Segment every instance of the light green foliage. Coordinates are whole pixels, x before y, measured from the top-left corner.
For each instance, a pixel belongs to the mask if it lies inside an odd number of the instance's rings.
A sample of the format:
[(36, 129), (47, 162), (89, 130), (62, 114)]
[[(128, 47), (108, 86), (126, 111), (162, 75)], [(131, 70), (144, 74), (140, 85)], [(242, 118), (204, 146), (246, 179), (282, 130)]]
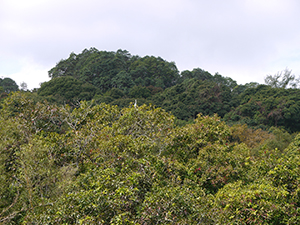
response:
[(191, 188), (187, 185), (183, 185), (177, 186), (171, 185), (173, 186), (157, 187), (151, 192), (147, 194), (140, 211), (140, 217), (138, 220), (139, 224), (210, 224), (213, 219), (208, 216), (209, 212), (208, 204), (209, 200), (209, 196), (206, 196), (200, 188), (196, 187)]
[(237, 224), (289, 224), (290, 215), (292, 215), (294, 206), (293, 204), (288, 204), (281, 199), (287, 199), (288, 192), (282, 187), (274, 187), (271, 183), (264, 180), (258, 180), (254, 183), (249, 185), (243, 185), (241, 181), (239, 182), (228, 184), (216, 194), (216, 199), (215, 203), (219, 209), (219, 213), (218, 222), (222, 224), (232, 223)]
[(265, 144), (269, 149), (274, 149), (276, 148), (282, 151), (292, 142), (295, 136), (295, 134), (291, 134), (289, 133), (285, 130), (281, 128), (271, 127), (269, 130), (273, 137), (266, 141)]
[[(180, 127), (174, 125), (174, 117), (162, 109), (149, 105), (132, 104), (124, 108), (100, 103), (82, 101), (72, 107), (68, 105), (58, 106), (34, 101), (34, 95), (26, 92), (17, 92), (9, 95), (3, 102), (0, 117), (0, 222), (11, 224), (299, 224), (300, 214), (299, 152), (300, 140), (299, 134), (290, 144), (292, 137), (282, 129), (272, 128), (271, 133), (242, 126), (229, 127), (217, 115), (209, 116), (200, 115), (190, 124)], [(262, 136), (257, 140), (256, 135)]]
[(59, 183), (61, 177), (55, 165), (57, 158), (56, 149), (47, 144), (48, 142), (44, 136), (45, 132), (50, 132), (53, 128), (50, 123), (55, 119), (55, 113), (51, 112), (53, 108), (40, 103), (34, 104), (31, 99), (23, 93), (12, 93), (3, 103), (3, 107), (1, 111), (1, 133), (0, 150), (1, 170), (3, 185), (1, 201), (0, 222), (14, 221), (16, 223), (22, 221), (22, 215), (28, 213), (33, 220), (35, 214), (51, 203), (51, 198), (55, 198), (57, 192), (62, 189), (58, 188), (54, 183)]
[[(57, 158), (57, 154), (56, 150), (52, 144), (48, 142), (48, 139), (38, 137), (32, 139), (29, 144), (23, 145), (17, 154), (18, 160), (18, 177), (19, 185), (23, 187), (21, 199), (23, 205), (21, 211), (26, 212), (27, 216), (24, 221), (24, 223), (36, 223), (40, 224), (41, 222), (39, 218), (42, 213), (50, 207), (52, 207), (54, 202), (65, 192), (65, 189), (72, 176), (74, 176), (76, 169), (70, 165), (64, 167), (60, 167), (56, 164)], [(23, 204), (27, 202), (27, 205)]]
[(212, 117), (206, 116), (202, 116), (200, 113), (194, 124), (186, 125), (185, 127), (179, 128), (175, 131), (175, 135), (169, 149), (169, 154), (174, 154), (178, 160), (186, 162), (190, 159), (193, 159), (199, 155), (199, 151), (204, 147), (208, 145), (214, 144), (225, 145), (230, 133), (229, 129), (224, 122), (221, 121), (217, 114)]
[(20, 119), (26, 128), (31, 133), (36, 133), (41, 131), (50, 132), (65, 132), (64, 121), (64, 115), (60, 111), (62, 110), (57, 106), (48, 104), (46, 100), (44, 103), (39, 102), (35, 102), (29, 93), (15, 92), (10, 95), (9, 97), (4, 100), (2, 104), (3, 110), (2, 109), (3, 114), (7, 117), (16, 117)]
[(228, 184), (215, 195), (219, 198), (218, 203), (222, 208), (220, 211), (222, 216), (221, 218), (222, 224), (226, 221), (235, 221), (242, 224), (246, 223), (253, 224), (299, 224), (299, 175), (300, 173), (298, 164), (299, 160), (298, 135), (293, 142), (283, 152), (277, 148), (268, 150), (268, 146), (264, 147), (254, 156), (249, 157), (249, 165), (246, 179), (243, 179), (236, 183)]
[(18, 215), (20, 208), (20, 196), (23, 188), (21, 187), (18, 176), (17, 177), (18, 171), (17, 153), (19, 150), (21, 145), (27, 142), (26, 134), (19, 130), (22, 126), (18, 120), (14, 120), (10, 119), (8, 120), (1, 115), (0, 120), (0, 175), (0, 183), (1, 181), (0, 190), (0, 222), (6, 222)]
[(63, 189), (57, 188), (56, 184), (63, 178), (58, 173), (59, 168), (55, 167), (55, 153), (47, 144), (47, 140), (41, 140), (38, 136), (34, 138), (26, 130), (26, 126), (22, 125), (18, 120), (14, 121), (13, 119), (4, 120), (1, 117), (1, 133), (0, 155), (1, 165), (1, 184), (0, 193), (1, 197), (0, 206), (0, 221), (5, 223), (11, 221), (15, 222), (20, 221), (21, 216), (27, 213), (31, 215), (30, 218), (33, 219), (35, 214), (40, 212), (52, 202), (51, 200), (57, 196), (57, 192)]

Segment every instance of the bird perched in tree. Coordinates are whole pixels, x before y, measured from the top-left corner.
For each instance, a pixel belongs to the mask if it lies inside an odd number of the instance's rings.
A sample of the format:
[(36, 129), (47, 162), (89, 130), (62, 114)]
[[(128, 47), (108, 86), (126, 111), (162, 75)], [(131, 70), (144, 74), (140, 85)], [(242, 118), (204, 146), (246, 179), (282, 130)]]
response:
[(135, 100), (134, 107), (137, 108), (137, 100)]

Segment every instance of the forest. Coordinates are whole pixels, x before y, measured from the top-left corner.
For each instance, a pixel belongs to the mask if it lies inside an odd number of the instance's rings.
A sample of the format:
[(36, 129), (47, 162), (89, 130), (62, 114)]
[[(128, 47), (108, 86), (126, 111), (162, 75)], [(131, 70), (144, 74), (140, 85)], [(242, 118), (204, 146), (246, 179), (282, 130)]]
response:
[(102, 51), (93, 48), (84, 50), (79, 54), (71, 53), (69, 58), (60, 60), (49, 72), (50, 81), (42, 83), (40, 87), (30, 91), (20, 87), (10, 78), (0, 79), (0, 224), (198, 224), (300, 224), (300, 95), (299, 82), (288, 69), (266, 77), (265, 84), (251, 83), (240, 85), (235, 81), (218, 73), (213, 75), (200, 68), (179, 72), (174, 62), (168, 62), (160, 57), (150, 56), (134, 56), (124, 49), (113, 52)]

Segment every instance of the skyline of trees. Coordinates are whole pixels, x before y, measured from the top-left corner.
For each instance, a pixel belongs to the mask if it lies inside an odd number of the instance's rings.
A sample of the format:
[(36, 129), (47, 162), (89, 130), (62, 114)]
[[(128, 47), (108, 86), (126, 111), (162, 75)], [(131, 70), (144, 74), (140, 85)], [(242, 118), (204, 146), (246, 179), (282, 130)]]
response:
[[(258, 126), (266, 130), (271, 126), (280, 126), (292, 132), (300, 129), (297, 125), (299, 118), (298, 88), (299, 80), (293, 75), (291, 70), (286, 69), (274, 75), (268, 75), (265, 80), (266, 86), (255, 82), (240, 85), (229, 77), (224, 77), (218, 73), (214, 75), (200, 68), (196, 68), (191, 71), (186, 70), (179, 72), (174, 62), (168, 62), (159, 57), (149, 56), (141, 57), (131, 55), (127, 50), (119, 50), (115, 52), (100, 51), (94, 48), (84, 50), (81, 54), (71, 53), (68, 59), (59, 61), (56, 66), (49, 71), (50, 81), (42, 83), (40, 88), (34, 90), (40, 99), (45, 99), (53, 103), (66, 104), (75, 104), (82, 100), (90, 100), (94, 99), (97, 104), (104, 103), (126, 107), (137, 99), (139, 104), (153, 104), (173, 113), (181, 124), (194, 119), (198, 113), (209, 115), (216, 113), (230, 124), (245, 123), (250, 126)], [(10, 90), (18, 90), (17, 84), (10, 78), (0, 79), (0, 86), (1, 98), (6, 97)], [(22, 83), (21, 91), (27, 91), (26, 83)]]

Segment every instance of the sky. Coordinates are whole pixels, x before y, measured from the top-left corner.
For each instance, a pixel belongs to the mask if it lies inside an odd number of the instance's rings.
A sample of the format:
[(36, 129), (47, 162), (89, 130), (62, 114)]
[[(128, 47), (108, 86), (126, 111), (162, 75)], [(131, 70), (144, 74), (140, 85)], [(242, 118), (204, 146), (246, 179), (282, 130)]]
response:
[(213, 75), (217, 72), (225, 77), (229, 77), (241, 84), (252, 82), (264, 83), (264, 78), (268, 75), (272, 75), (287, 68), (297, 77), (300, 75), (300, 0), (167, 0), (25, 0), (0, 0), (0, 78), (10, 77), (19, 85), (23, 82), (27, 83), (29, 89), (39, 88), (41, 83), (49, 80), (48, 71), (52, 68), (62, 59), (67, 59), (72, 52), (79, 54), (85, 49), (93, 47), (99, 50), (107, 51), (128, 50), (132, 55), (147, 56), (159, 56), (166, 60), (175, 62), (179, 71), (200, 68), (209, 72)]

